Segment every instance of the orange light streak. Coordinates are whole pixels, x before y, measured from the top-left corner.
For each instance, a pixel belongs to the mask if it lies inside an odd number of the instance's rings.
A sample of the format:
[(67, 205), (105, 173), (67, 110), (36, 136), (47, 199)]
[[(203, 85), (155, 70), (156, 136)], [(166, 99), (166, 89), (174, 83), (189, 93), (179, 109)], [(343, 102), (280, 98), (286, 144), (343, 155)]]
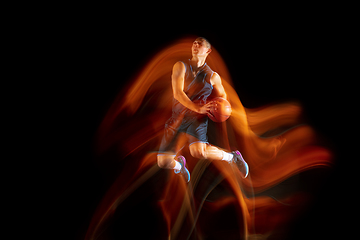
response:
[[(167, 171), (166, 178), (162, 178), (160, 193), (157, 205), (166, 225), (163, 230), (167, 232), (168, 239), (183, 239), (191, 235), (196, 240), (208, 235), (208, 225), (214, 220), (211, 216), (221, 216), (222, 212), (231, 209), (237, 224), (236, 233), (244, 239), (257, 235), (267, 236), (296, 216), (310, 197), (305, 193), (299, 192), (290, 194), (280, 202), (266, 196), (254, 196), (273, 187), (294, 175), (315, 168), (332, 166), (332, 154), (330, 150), (318, 144), (317, 135), (312, 127), (301, 122), (302, 108), (299, 103), (291, 102), (265, 106), (255, 109), (246, 109), (242, 104), (232, 84), (231, 78), (225, 63), (214, 47), (207, 60), (208, 65), (221, 76), (233, 113), (226, 123), (216, 124), (218, 136), (222, 141), (222, 148), (229, 150), (239, 149), (249, 165), (250, 173), (248, 178), (242, 179), (238, 170), (226, 162), (201, 160), (192, 158), (185, 147), (182, 151), (188, 162), (192, 180), (189, 184), (169, 170), (161, 170), (156, 163), (156, 152), (162, 137), (165, 123), (171, 112), (172, 103), (171, 72), (173, 64), (179, 60), (189, 58), (191, 46), (194, 38), (184, 38), (158, 53), (138, 74), (118, 96), (104, 118), (97, 135), (97, 153), (102, 156), (112, 149), (116, 149), (116, 161), (128, 161), (96, 210), (85, 239), (100, 239), (117, 208), (141, 186), (162, 172)], [(220, 187), (226, 189), (226, 194), (220, 195), (212, 201), (206, 201)]]

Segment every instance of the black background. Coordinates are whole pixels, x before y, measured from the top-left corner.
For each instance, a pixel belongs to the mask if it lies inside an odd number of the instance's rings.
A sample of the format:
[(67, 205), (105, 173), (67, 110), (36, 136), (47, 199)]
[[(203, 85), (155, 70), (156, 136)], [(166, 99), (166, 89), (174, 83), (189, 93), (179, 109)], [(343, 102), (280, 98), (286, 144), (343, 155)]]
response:
[(168, 15), (148, 14), (148, 18), (137, 19), (138, 13), (131, 18), (118, 16), (127, 12), (123, 10), (121, 13), (108, 14), (95, 12), (83, 14), (76, 14), (69, 21), (65, 17), (51, 25), (51, 33), (44, 38), (49, 50), (45, 55), (52, 59), (47, 64), (49, 72), (49, 86), (46, 93), (52, 101), (53, 114), (48, 129), (55, 140), (51, 142), (50, 155), (54, 160), (50, 165), (55, 174), (49, 173), (51, 179), (56, 178), (53, 187), (56, 203), (51, 209), (52, 215), (65, 220), (53, 223), (54, 231), (70, 236), (66, 239), (82, 239), (95, 209), (106, 190), (105, 183), (95, 163), (93, 148), (94, 135), (101, 121), (117, 94), (158, 51), (182, 37), (191, 35), (204, 37), (208, 39), (225, 60), (243, 105), (248, 108), (256, 107), (266, 104), (296, 99), (302, 103), (309, 123), (326, 139), (336, 158), (334, 171), (319, 192), (312, 206), (299, 218), (291, 231), (291, 239), (328, 239), (335, 235), (348, 233), (350, 218), (345, 218), (353, 206), (344, 206), (351, 197), (347, 194), (346, 185), (350, 180), (347, 174), (349, 166), (356, 161), (348, 151), (353, 122), (350, 116), (354, 97), (351, 85), (352, 80), (347, 74), (348, 65), (344, 63), (347, 33), (335, 16), (323, 15), (317, 12), (293, 16), (291, 12), (283, 16), (257, 14), (248, 17), (233, 15), (232, 19), (223, 18), (228, 14), (222, 14), (221, 19), (209, 21)]

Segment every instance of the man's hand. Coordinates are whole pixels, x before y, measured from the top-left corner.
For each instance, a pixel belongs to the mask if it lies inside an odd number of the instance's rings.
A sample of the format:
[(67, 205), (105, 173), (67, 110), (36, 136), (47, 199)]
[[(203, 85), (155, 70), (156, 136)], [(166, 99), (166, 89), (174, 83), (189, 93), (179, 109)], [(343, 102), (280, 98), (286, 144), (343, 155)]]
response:
[(215, 107), (217, 105), (216, 102), (212, 101), (210, 101), (210, 102), (204, 105), (200, 106), (197, 112), (201, 114), (206, 114), (210, 112), (211, 108)]

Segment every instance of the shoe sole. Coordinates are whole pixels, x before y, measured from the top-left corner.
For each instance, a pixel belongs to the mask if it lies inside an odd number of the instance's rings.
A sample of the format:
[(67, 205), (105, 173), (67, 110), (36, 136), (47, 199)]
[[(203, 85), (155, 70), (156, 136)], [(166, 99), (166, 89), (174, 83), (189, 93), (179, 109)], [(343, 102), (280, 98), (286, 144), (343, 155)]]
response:
[(236, 155), (237, 153), (238, 157), (239, 155), (241, 160), (244, 164), (246, 169), (246, 173), (244, 177), (242, 178), (246, 178), (247, 177), (249, 173), (249, 169), (248, 165), (242, 156), (242, 155), (237, 149), (235, 152)]
[[(181, 156), (179, 156), (178, 159), (180, 158), (182, 159), (182, 163), (181, 161), (179, 161), (182, 166), (183, 167), (184, 167), (187, 173), (188, 178), (187, 181), (188, 183), (190, 180), (190, 173), (186, 167), (186, 161), (185, 157)], [(181, 170), (174, 170), (175, 174), (177, 174), (181, 172)]]

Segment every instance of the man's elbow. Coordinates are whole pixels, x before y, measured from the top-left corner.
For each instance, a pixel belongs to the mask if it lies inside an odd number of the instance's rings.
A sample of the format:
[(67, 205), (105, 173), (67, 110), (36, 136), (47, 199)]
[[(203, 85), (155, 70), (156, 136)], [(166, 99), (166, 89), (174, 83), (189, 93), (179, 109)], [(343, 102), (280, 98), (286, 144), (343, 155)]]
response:
[(181, 92), (177, 91), (174, 91), (173, 94), (174, 99), (178, 100), (178, 102), (181, 97)]
[(174, 92), (173, 91), (173, 95), (174, 99), (178, 100), (178, 93)]

